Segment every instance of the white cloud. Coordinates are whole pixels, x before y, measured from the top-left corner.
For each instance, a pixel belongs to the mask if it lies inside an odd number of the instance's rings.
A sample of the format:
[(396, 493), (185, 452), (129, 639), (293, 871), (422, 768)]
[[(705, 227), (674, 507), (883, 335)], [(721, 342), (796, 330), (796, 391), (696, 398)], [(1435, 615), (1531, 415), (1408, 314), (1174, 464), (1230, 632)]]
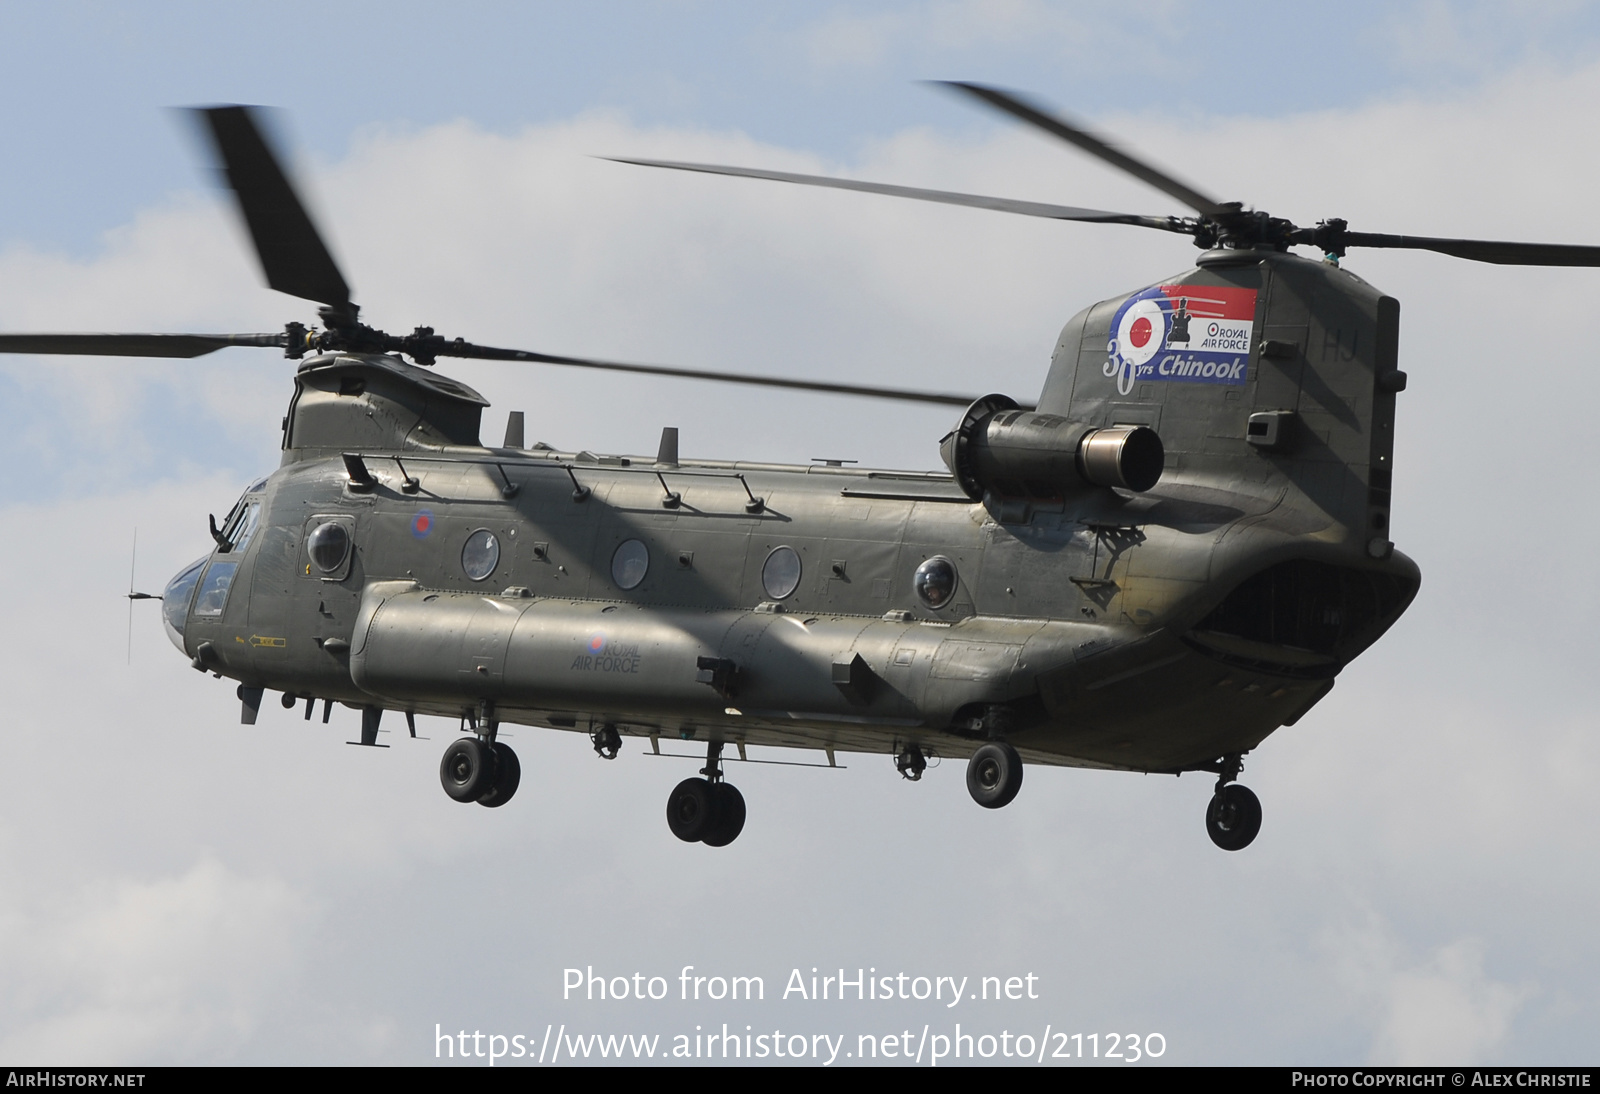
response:
[(1486, 945), (1480, 937), (1462, 937), (1431, 949), (1423, 960), (1412, 958), (1386, 925), (1370, 912), (1363, 922), (1332, 928), (1322, 940), (1330, 962), (1352, 1005), (1373, 1031), (1368, 1061), (1379, 1065), (1398, 1066), (1485, 1064), (1519, 1057), (1506, 1055), (1514, 1018), (1538, 992), (1530, 981), (1507, 982), (1488, 975), (1484, 969)]
[(35, 891), (32, 907), (9, 907), (0, 963), (8, 987), (3, 1002), (6, 1032), (0, 1040), (0, 1053), (13, 1060), (112, 1064), (153, 1059), (176, 1063), (229, 1057), (256, 1032), (264, 1002), (294, 974), (298, 932), (307, 911), (306, 900), (275, 879), (241, 876), (209, 858), (174, 876), (65, 884)]
[(1387, 1011), (1374, 1055), (1377, 1060), (1404, 1065), (1487, 1060), (1503, 1051), (1512, 1020), (1531, 990), (1499, 982), (1484, 975), (1482, 941), (1468, 938), (1437, 949), (1424, 966), (1395, 974), (1388, 992)]

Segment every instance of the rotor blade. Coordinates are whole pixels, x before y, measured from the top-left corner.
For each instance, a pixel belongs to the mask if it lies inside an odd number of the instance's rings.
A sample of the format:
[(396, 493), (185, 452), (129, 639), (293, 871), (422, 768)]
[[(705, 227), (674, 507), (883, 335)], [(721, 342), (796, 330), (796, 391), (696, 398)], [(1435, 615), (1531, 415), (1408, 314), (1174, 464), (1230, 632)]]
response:
[(450, 341), (429, 349), (430, 353), (439, 356), (551, 364), (609, 371), (701, 380), (944, 405), (967, 407), (975, 400), (975, 396), (764, 376), (626, 363), (480, 346), (459, 341)]
[(600, 157), (614, 162), (651, 167), (768, 180), (870, 193), (1061, 220), (1107, 223), (1131, 224), (1179, 232), (1190, 232), (1190, 228), (1174, 218), (1145, 216), (962, 193), (769, 170), (681, 162), (609, 157)]
[(269, 286), (290, 295), (342, 309), (349, 306), (351, 292), (277, 157), (273, 154), (250, 108), (230, 105), (198, 109), (194, 112), (203, 117), (214, 148), (243, 215)]
[(1024, 101), (1013, 93), (982, 85), (956, 81), (934, 81), (936, 85), (950, 88), (977, 98), (996, 108), (1064, 140), (1160, 190), (1204, 215), (1215, 216), (1231, 211), (1220, 203), (1158, 169), (1118, 149), (1101, 138)]
[(1600, 267), (1600, 246), (1530, 243), (1441, 238), (1354, 232), (1346, 232), (1341, 239), (1346, 247), (1423, 249), (1470, 260), (1497, 264), (1544, 266)]
[(106, 333), (78, 334), (0, 334), (0, 353), (186, 358), (202, 356), (230, 346), (252, 346), (283, 347), (287, 345), (287, 334), (279, 332), (270, 334), (128, 334)]

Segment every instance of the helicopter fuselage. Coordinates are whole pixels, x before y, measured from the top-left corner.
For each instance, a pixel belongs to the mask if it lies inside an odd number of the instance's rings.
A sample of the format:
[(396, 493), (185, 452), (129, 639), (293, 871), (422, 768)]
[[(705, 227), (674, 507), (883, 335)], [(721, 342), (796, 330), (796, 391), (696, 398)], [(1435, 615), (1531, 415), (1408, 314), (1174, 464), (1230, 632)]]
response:
[[(242, 498), (218, 533), (218, 549), (168, 587), (172, 634), (197, 667), (239, 680), (249, 720), (265, 689), (364, 708), (649, 737), (892, 754), (908, 745), (955, 757), (1002, 736), (1029, 762), (1181, 772), (1247, 751), (1320, 700), (1338, 672), (1398, 618), (1418, 588), (1418, 569), (1387, 540), (1397, 320), (1394, 302), (1337, 268), (1265, 250), (1222, 253), (1160, 287), (1095, 305), (1065, 327), (1037, 410), (990, 414), (974, 426), (994, 441), (986, 459), (945, 473), (703, 460), (621, 456), (478, 443), (482, 398), (458, 383), (387, 356), (333, 353), (304, 362), (285, 427), (283, 466)], [(1145, 492), (1003, 474), (1008, 444), (1023, 446), (1029, 469), (1088, 430), (1130, 426), (1156, 430), (1167, 452), (1158, 483)], [(1154, 317), (1156, 348), (1118, 349), (1116, 337), (1153, 337), (1141, 307)], [(1202, 345), (1208, 294), (1234, 310), (1212, 311), (1213, 348)]]

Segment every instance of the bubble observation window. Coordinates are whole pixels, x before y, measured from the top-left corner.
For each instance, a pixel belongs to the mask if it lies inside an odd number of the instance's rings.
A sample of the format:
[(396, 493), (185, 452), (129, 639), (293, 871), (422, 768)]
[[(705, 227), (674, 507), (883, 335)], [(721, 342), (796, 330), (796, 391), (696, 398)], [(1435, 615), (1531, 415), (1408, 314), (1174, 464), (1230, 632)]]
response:
[(958, 580), (957, 571), (953, 562), (942, 556), (935, 556), (924, 561), (914, 573), (913, 587), (919, 599), (929, 608), (938, 609), (948, 604), (956, 591)]
[(349, 554), (351, 543), (348, 531), (344, 525), (337, 522), (326, 522), (314, 529), (307, 541), (308, 552), (314, 565), (324, 573), (333, 573), (343, 566)]

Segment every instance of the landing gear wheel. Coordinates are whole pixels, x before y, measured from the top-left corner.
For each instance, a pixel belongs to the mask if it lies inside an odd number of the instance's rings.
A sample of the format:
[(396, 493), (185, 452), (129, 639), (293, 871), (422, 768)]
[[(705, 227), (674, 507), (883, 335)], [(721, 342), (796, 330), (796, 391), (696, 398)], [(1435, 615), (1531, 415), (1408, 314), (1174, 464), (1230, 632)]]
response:
[(446, 793), (456, 801), (467, 803), (475, 801), (491, 791), (494, 785), (496, 767), (493, 754), (488, 745), (476, 737), (465, 737), (456, 741), (446, 751), (440, 764), (440, 779)]
[(970, 758), (967, 771), (967, 787), (974, 801), (985, 808), (998, 809), (1010, 803), (1021, 789), (1023, 775), (1023, 763), (1015, 748), (1003, 741), (992, 741), (979, 747)]
[(496, 744), (491, 748), (495, 758), (495, 768), (492, 784), (489, 790), (477, 799), (479, 804), (491, 808), (502, 806), (513, 797), (520, 783), (520, 763), (515, 753), (507, 744)]
[(715, 829), (719, 812), (719, 800), (712, 783), (703, 778), (690, 778), (682, 781), (671, 792), (667, 805), (667, 822), (673, 834), (685, 842), (698, 842)]
[(709, 846), (717, 847), (726, 846), (735, 840), (742, 830), (746, 817), (746, 806), (742, 794), (732, 784), (724, 783), (713, 784), (711, 788), (716, 807), (716, 819), (710, 830), (702, 837), (702, 842)]
[(1232, 783), (1224, 786), (1215, 793), (1208, 806), (1206, 816), (1207, 832), (1214, 844), (1225, 851), (1236, 851), (1245, 848), (1253, 841), (1260, 829), (1262, 817), (1261, 805), (1256, 795), (1243, 785)]

